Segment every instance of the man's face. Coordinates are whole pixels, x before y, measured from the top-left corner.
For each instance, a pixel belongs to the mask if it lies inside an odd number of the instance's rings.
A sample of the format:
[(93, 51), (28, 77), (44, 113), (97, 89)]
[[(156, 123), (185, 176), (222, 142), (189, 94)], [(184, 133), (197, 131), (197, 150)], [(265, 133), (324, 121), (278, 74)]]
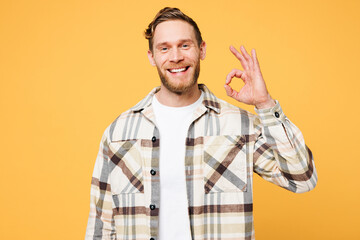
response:
[(200, 59), (203, 60), (206, 54), (206, 45), (204, 41), (199, 48), (193, 27), (187, 22), (179, 20), (161, 22), (156, 28), (153, 40), (153, 52), (148, 51), (148, 56), (152, 65), (156, 66), (163, 86), (173, 93), (181, 94), (187, 91), (196, 85), (200, 70)]

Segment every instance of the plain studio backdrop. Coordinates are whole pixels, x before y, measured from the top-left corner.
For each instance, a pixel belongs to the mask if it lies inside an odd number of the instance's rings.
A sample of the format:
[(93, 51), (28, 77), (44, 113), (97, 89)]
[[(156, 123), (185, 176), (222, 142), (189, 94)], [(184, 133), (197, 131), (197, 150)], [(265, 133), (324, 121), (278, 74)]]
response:
[[(230, 44), (238, 47), (242, 44), (249, 50), (256, 49), (263, 75), (272, 96), (279, 100), (285, 113), (301, 130), (314, 156), (319, 178), (318, 185), (313, 191), (303, 194), (294, 194), (267, 182), (258, 176), (254, 175), (254, 210), (256, 238), (260, 240), (271, 239), (354, 239), (358, 237), (360, 189), (357, 171), (360, 167), (359, 148), (359, 108), (360, 2), (345, 0), (324, 1), (316, 0), (291, 1), (257, 0), (193, 1), (133, 1), (113, 0), (101, 1), (91, 0), (71, 1), (20, 0), (16, 1), (0, 1), (0, 54), (1, 156), (0, 178), (1, 186), (0, 207), (1, 212), (0, 239), (62, 239), (84, 239), (89, 209), (91, 177), (101, 137), (104, 130), (119, 114), (136, 104), (154, 87), (160, 84), (156, 69), (149, 64), (146, 53), (148, 45), (142, 33), (159, 10), (165, 6), (178, 7), (197, 22), (207, 43), (207, 57), (201, 64), (200, 83), (205, 83), (218, 97), (254, 113), (254, 109), (227, 97), (223, 87), (227, 73), (234, 68), (242, 67), (228, 49)], [(234, 79), (233, 87), (241, 88), (241, 80)]]

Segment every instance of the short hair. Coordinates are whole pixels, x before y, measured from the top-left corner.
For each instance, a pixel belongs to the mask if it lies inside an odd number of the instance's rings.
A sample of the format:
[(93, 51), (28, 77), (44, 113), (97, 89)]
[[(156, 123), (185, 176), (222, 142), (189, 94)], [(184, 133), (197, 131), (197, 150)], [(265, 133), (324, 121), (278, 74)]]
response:
[(181, 20), (186, 22), (193, 26), (196, 38), (199, 48), (203, 40), (202, 39), (201, 33), (197, 25), (194, 20), (185, 14), (180, 10), (176, 8), (165, 7), (158, 12), (153, 20), (148, 26), (144, 33), (146, 39), (148, 39), (150, 52), (151, 51), (153, 51), (153, 39), (155, 30), (158, 24), (159, 24), (166, 21), (173, 20)]

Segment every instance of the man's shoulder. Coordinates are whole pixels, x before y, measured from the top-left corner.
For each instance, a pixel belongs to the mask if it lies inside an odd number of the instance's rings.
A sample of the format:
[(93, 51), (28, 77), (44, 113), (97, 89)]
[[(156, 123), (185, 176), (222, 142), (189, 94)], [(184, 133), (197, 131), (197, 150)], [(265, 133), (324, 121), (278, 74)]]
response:
[(255, 115), (247, 111), (224, 100), (219, 98), (207, 88), (207, 86), (203, 84), (199, 84), (199, 87), (205, 94), (204, 100), (206, 105), (214, 110), (218, 113), (219, 113), (221, 117), (227, 117), (227, 116), (231, 117), (235, 117), (236, 115), (244, 117), (248, 117), (249, 119), (253, 119)]
[(130, 108), (125, 111), (120, 113), (111, 123), (108, 127), (111, 127), (112, 125), (116, 125), (120, 124), (125, 123), (128, 118), (133, 116), (134, 118), (134, 114), (132, 108)]
[(255, 134), (257, 127), (257, 115), (254, 114), (238, 106), (232, 104), (224, 100), (220, 99), (216, 97), (214, 99), (218, 108), (219, 109), (217, 113), (213, 112), (212, 115), (217, 117), (216, 124), (218, 130), (219, 128), (219, 135), (245, 135), (249, 136)]
[(105, 131), (105, 134), (110, 141), (127, 140), (131, 139), (135, 139), (139, 136), (137, 134), (139, 131), (139, 127), (144, 128), (144, 121), (141, 121), (142, 116), (141, 111), (146, 108), (151, 104), (153, 95), (158, 91), (159, 87), (155, 87), (155, 88), (151, 90), (149, 94), (147, 95), (136, 104), (127, 110), (123, 112), (114, 120), (108, 126)]
[(220, 116), (224, 116), (238, 115), (241, 117), (246, 117), (250, 120), (253, 120), (258, 116), (238, 106), (236, 106), (222, 99), (217, 98), (218, 101), (221, 109)]
[(137, 124), (140, 117), (140, 113), (135, 111), (131, 108), (118, 115), (109, 125), (108, 125), (105, 131), (105, 134), (109, 141), (115, 141), (119, 140), (130, 139), (129, 133), (130, 133), (135, 126), (136, 129), (136, 124)]

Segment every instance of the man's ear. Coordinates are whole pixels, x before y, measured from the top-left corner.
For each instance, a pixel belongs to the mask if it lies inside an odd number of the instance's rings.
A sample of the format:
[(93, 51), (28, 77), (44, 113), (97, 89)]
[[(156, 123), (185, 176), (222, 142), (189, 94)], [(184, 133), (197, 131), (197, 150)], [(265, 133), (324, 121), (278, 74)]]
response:
[(205, 59), (206, 53), (206, 44), (203, 40), (200, 46), (200, 59), (203, 60)]
[(149, 51), (148, 49), (147, 56), (148, 54), (148, 58), (150, 62), (150, 63), (152, 66), (156, 66), (155, 60), (154, 59), (153, 54), (150, 49)]

